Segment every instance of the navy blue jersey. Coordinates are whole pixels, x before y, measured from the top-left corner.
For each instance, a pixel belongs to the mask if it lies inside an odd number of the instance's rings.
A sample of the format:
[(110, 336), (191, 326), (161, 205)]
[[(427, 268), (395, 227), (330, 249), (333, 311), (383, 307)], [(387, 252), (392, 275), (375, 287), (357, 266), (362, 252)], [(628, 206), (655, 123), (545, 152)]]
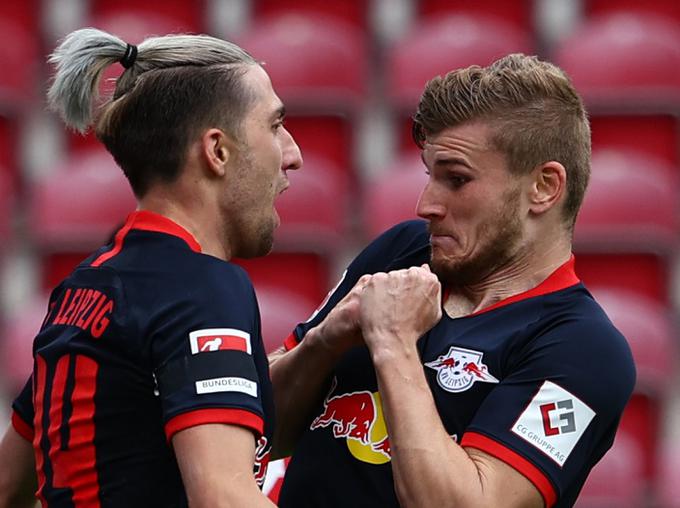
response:
[(14, 404), (14, 427), (34, 444), (40, 499), (49, 508), (76, 507), (187, 507), (187, 500), (170, 440), (176, 432), (197, 425), (211, 423), (235, 424), (252, 430), (257, 438), (256, 479), (263, 484), (273, 428), (273, 403), (267, 363), (261, 336), (259, 310), (251, 282), (241, 268), (200, 252), (200, 246), (187, 231), (163, 216), (144, 211), (133, 213), (111, 243), (83, 262), (51, 295), (48, 313), (33, 346), (34, 368), (31, 379)]
[[(591, 468), (611, 446), (622, 411), (635, 383), (635, 372), (629, 345), (575, 275), (573, 258), (536, 287), (468, 316), (453, 319), (444, 314), (440, 322), (417, 343), (423, 367), (444, 427), (453, 440), (465, 447), (477, 448), (501, 459), (527, 477), (538, 488), (547, 506), (572, 506)], [(317, 409), (295, 450), (283, 484), (280, 500), (281, 507), (382, 507), (399, 506), (393, 486), (390, 448), (375, 373), (366, 347), (350, 349), (336, 366), (331, 391)], [(310, 320), (298, 326), (285, 343), (288, 350), (304, 339), (305, 333), (320, 322), (364, 274), (418, 266), (430, 260), (429, 238), (424, 221), (411, 221), (400, 224), (378, 238), (353, 261), (335, 290)]]

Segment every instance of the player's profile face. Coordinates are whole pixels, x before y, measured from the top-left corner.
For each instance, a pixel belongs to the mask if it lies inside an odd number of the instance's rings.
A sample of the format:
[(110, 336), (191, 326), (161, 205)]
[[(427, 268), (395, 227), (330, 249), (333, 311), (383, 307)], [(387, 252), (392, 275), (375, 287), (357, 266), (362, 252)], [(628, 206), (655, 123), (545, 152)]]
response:
[(300, 151), (292, 137), (283, 125), (284, 108), (282, 103), (275, 93), (268, 75), (259, 65), (252, 65), (243, 76), (244, 84), (249, 87), (256, 98), (253, 105), (242, 120), (241, 143), (229, 163), (233, 165), (235, 178), (227, 184), (229, 228), (233, 231), (234, 256), (247, 258), (264, 255), (272, 249), (274, 230), (281, 222), (274, 206), (275, 198), (289, 186), (286, 171), (299, 168), (302, 164)]
[(429, 139), (424, 146), (422, 157), (429, 175), (428, 182), (422, 192), (417, 207), (418, 216), (428, 220), (431, 237), (432, 255), (431, 262), (432, 268), (442, 280), (464, 285), (479, 282), (518, 253), (523, 235), (522, 194), (519, 179), (510, 173), (504, 156), (488, 144), (490, 132), (488, 126), (478, 121), (447, 129)]

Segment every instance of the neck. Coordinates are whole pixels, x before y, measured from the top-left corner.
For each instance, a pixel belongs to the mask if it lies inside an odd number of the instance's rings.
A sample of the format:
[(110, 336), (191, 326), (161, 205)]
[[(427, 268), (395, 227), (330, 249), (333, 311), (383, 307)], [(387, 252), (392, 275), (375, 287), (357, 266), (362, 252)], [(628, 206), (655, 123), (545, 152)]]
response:
[(185, 196), (184, 199), (171, 189), (158, 186), (148, 192), (139, 202), (138, 209), (153, 212), (167, 217), (188, 231), (194, 237), (201, 247), (201, 252), (228, 261), (231, 257), (231, 250), (227, 242), (219, 236), (220, 227), (219, 220), (220, 215), (206, 205), (205, 201), (194, 195)]
[(551, 243), (540, 248), (538, 246), (519, 252), (506, 263), (495, 270), (482, 280), (475, 284), (464, 286), (448, 286), (448, 296), (444, 304), (444, 309), (449, 316), (455, 318), (475, 313), (508, 298), (536, 287), (558, 268), (569, 260), (571, 253), (571, 245), (567, 238), (561, 241)]

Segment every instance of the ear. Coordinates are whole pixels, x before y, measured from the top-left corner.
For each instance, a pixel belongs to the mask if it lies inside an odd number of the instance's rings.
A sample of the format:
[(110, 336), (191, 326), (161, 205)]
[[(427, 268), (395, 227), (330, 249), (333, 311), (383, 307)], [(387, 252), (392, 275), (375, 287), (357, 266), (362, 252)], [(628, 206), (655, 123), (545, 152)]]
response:
[(227, 170), (226, 166), (231, 153), (231, 142), (229, 137), (223, 130), (212, 128), (205, 131), (201, 138), (201, 155), (205, 163), (207, 170), (216, 176), (221, 177), (225, 175)]
[(532, 171), (531, 176), (532, 180), (529, 195), (529, 210), (535, 214), (541, 214), (546, 212), (552, 208), (559, 202), (566, 191), (566, 170), (561, 163), (554, 161), (549, 161), (538, 166)]

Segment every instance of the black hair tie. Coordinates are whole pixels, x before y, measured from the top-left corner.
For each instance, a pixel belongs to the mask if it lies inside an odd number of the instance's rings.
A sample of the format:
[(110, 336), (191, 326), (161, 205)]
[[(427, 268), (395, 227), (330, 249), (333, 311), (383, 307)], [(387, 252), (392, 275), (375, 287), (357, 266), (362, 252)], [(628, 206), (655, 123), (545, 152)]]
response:
[(131, 67), (134, 63), (137, 57), (138, 51), (137, 46), (131, 44), (127, 44), (126, 50), (124, 55), (119, 61), (123, 67), (127, 69)]

